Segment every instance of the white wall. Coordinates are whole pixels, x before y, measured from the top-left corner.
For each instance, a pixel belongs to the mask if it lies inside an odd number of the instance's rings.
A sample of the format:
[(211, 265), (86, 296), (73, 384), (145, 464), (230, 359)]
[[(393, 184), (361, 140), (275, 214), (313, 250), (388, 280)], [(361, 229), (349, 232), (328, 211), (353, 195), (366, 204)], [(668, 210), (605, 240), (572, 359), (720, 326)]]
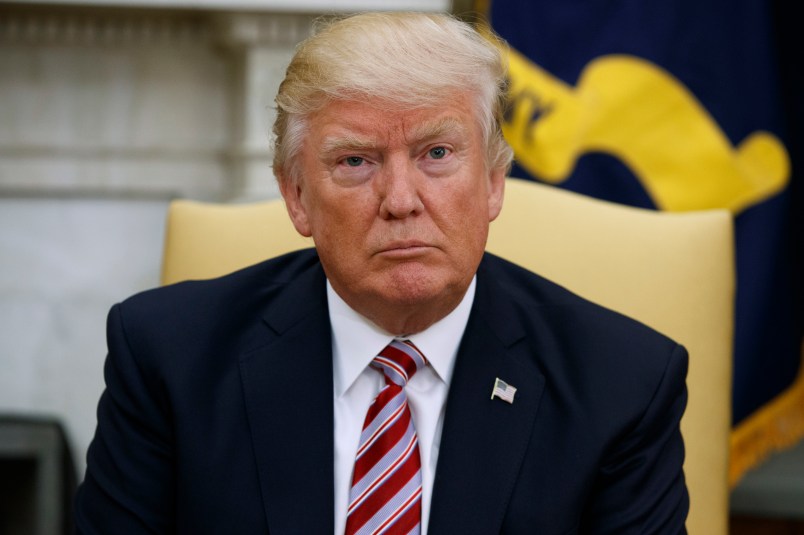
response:
[(65, 424), (78, 468), (82, 474), (84, 454), (94, 430), (96, 405), (103, 387), (102, 369), (106, 350), (104, 326), (106, 313), (111, 305), (130, 294), (157, 285), (161, 252), (159, 248), (164, 230), (165, 201), (61, 199), (0, 199), (0, 362), (0, 413), (56, 416)]

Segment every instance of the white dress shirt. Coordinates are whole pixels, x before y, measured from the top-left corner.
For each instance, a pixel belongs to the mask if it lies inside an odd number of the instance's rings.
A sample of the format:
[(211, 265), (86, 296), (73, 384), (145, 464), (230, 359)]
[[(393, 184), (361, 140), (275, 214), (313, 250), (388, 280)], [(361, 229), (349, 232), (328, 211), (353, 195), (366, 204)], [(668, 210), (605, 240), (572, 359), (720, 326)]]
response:
[[(367, 409), (385, 383), (381, 373), (369, 366), (372, 360), (394, 337), (353, 310), (337, 294), (327, 281), (327, 294), (333, 346), (334, 423), (335, 535), (344, 534), (354, 460)], [(429, 365), (416, 373), (405, 388), (415, 428), (418, 434), (422, 468), (422, 535), (427, 533), (434, 475), (437, 462), (447, 394), (459, 345), (465, 329), (474, 298), (476, 282), (474, 277), (463, 299), (449, 315), (422, 332), (407, 336), (427, 358)]]

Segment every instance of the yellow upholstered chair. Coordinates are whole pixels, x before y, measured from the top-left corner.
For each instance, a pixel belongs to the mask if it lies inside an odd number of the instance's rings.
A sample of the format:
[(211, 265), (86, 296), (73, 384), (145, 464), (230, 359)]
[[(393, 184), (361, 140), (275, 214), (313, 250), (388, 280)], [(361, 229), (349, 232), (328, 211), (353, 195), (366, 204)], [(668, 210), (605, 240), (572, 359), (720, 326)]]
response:
[[(731, 393), (731, 357), (734, 279), (731, 218), (726, 211), (663, 213), (612, 204), (530, 182), (508, 178), (503, 212), (491, 227), (488, 250), (539, 273), (592, 300), (636, 318), (684, 344), (690, 352), (689, 403), (681, 425), (687, 452), (685, 469), (692, 505), (687, 525), (690, 535), (727, 535), (728, 504), (727, 472)], [(247, 205), (218, 205), (176, 200), (170, 207), (162, 277), (163, 284), (185, 279), (214, 277), (279, 254), (312, 245), (311, 241), (297, 235), (280, 200)]]

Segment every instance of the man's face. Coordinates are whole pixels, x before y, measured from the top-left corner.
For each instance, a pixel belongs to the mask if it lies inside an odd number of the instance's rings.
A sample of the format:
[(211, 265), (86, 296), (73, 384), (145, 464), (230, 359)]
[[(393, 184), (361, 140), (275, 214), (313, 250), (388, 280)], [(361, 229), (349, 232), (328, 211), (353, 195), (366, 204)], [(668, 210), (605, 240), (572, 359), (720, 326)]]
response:
[(334, 101), (308, 119), (308, 132), (296, 161), (301, 177), (298, 186), (286, 185), (281, 189), (294, 225), (302, 235), (312, 236), (325, 271), (336, 292), (353, 308), (393, 333), (420, 331), (450, 312), (463, 296), (477, 268), (486, 244), (489, 223), (501, 210), (504, 182), (504, 169), (485, 169), (485, 148), (469, 96), (458, 94), (446, 99), (439, 107), (407, 111), (392, 111), (380, 101)]

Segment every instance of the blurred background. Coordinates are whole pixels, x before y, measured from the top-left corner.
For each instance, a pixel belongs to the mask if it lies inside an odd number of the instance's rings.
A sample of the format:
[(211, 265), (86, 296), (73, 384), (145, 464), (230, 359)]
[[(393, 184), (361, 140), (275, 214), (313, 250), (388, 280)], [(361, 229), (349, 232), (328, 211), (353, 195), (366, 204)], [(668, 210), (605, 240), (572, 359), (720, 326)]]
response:
[[(512, 46), (511, 105), (504, 128), (518, 160), (511, 174), (628, 205), (668, 211), (726, 208), (734, 215), (737, 279), (731, 466), (733, 533), (804, 533), (795, 520), (804, 516), (804, 380), (800, 375), (802, 328), (802, 153), (804, 45), (789, 3), (773, 0), (584, 0), (570, 2), (474, 0), (99, 0), (0, 3), (0, 533), (59, 533), (70, 517), (65, 504), (84, 471), (84, 454), (94, 431), (96, 405), (103, 388), (106, 314), (111, 305), (133, 293), (158, 285), (166, 208), (173, 198), (241, 203), (278, 196), (270, 168), (269, 134), (273, 119), (272, 100), (295, 45), (310, 33), (312, 20), (321, 15), (378, 9), (449, 11), (477, 21), (484, 19)], [(40, 487), (47, 478), (57, 482), (48, 496)]]

